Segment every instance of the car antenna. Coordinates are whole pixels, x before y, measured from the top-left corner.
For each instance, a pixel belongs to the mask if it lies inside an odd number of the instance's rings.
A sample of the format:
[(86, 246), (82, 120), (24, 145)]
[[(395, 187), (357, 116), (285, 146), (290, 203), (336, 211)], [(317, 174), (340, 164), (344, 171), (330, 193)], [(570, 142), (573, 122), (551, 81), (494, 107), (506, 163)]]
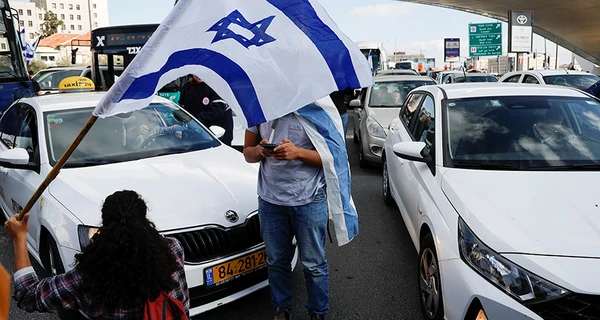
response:
[(465, 79), (465, 83), (468, 83), (468, 78), (466, 74), (466, 72), (464, 67), (464, 65), (462, 69)]

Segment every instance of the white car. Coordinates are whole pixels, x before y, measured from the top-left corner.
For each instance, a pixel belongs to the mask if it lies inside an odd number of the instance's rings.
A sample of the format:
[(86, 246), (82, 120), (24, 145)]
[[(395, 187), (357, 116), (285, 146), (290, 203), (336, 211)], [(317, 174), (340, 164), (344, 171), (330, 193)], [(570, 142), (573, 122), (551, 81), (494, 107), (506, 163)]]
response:
[(523, 71), (511, 72), (503, 75), (499, 80), (499, 82), (506, 83), (542, 84), (568, 86), (576, 88), (584, 91), (597, 82), (600, 81), (600, 78), (592, 74), (585, 72), (569, 70), (529, 70), (527, 71)]
[(424, 318), (456, 320), (471, 319), (597, 319), (600, 313), (600, 277), (591, 274), (600, 269), (600, 201), (597, 185), (600, 173), (600, 102), (575, 89), (563, 87), (473, 83), (421, 87), (411, 92), (399, 116), (391, 123), (383, 156), (383, 193), (386, 203), (397, 205), (419, 255), (419, 293)]
[(362, 90), (361, 96), (357, 99), (350, 102), (350, 107), (354, 108), (353, 120), (354, 126), (354, 143), (359, 143), (359, 162), (361, 167), (365, 167), (371, 164), (379, 165), (388, 126), (392, 119), (396, 117), (408, 93), (415, 88), (425, 85), (430, 85), (435, 84), (434, 80), (426, 76), (410, 75), (403, 75), (399, 76), (385, 76), (375, 77), (375, 85)]
[[(59, 273), (72, 268), (75, 254), (86, 244), (101, 222), (101, 206), (105, 197), (118, 190), (128, 189), (138, 192), (149, 204), (149, 216), (161, 234), (177, 238), (182, 243), (185, 253), (185, 269), (191, 299), (190, 314), (195, 315), (242, 297), (268, 285), (264, 245), (260, 235), (257, 211), (257, 166), (247, 163), (239, 152), (220, 143), (214, 135), (170, 100), (156, 96), (147, 108), (132, 113), (98, 120), (56, 178), (33, 207), (29, 223), (28, 246), (31, 255), (49, 271)], [(6, 218), (18, 213), (41, 183), (83, 126), (104, 93), (90, 92), (51, 95), (20, 99), (4, 112), (0, 121), (0, 205)], [(150, 128), (176, 126), (167, 132), (157, 129), (150, 135), (142, 136), (138, 128), (143, 125)], [(213, 131), (225, 132), (222, 128), (214, 127)]]

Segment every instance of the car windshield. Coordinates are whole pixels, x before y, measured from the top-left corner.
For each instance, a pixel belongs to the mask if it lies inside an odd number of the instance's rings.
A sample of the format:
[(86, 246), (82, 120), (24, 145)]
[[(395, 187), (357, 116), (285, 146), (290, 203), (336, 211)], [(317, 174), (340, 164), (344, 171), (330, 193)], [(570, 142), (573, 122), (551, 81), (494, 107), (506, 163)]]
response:
[(600, 78), (594, 75), (589, 74), (589, 75), (562, 74), (560, 75), (544, 76), (544, 80), (546, 84), (549, 84), (573, 87), (582, 90), (586, 90), (600, 80)]
[(462, 76), (458, 76), (455, 78), (455, 82), (458, 83), (462, 83), (469, 82), (467, 83), (478, 82), (496, 82), (499, 80), (493, 76), (468, 76), (467, 74), (467, 77)]
[(376, 82), (371, 92), (369, 107), (401, 107), (406, 97), (410, 91), (418, 87), (426, 85), (432, 85), (436, 83), (433, 81), (426, 81), (420, 80), (416, 81), (406, 81), (384, 82)]
[(472, 167), (509, 168), (524, 170), (557, 170), (600, 166), (600, 104), (596, 99), (550, 96), (507, 96), (450, 100), (445, 103), (447, 146), (451, 165), (455, 167)]
[(39, 72), (34, 76), (34, 80), (36, 80), (40, 86), (41, 90), (58, 90), (59, 83), (64, 79), (68, 77), (75, 76), (79, 76), (82, 74), (82, 70), (44, 70)]
[[(98, 119), (91, 129), (66, 163), (66, 167), (74, 167), (87, 166), (128, 161), (170, 154), (191, 152), (221, 145), (203, 126), (174, 104), (154, 103), (144, 109), (127, 114)], [(91, 115), (93, 108), (84, 108), (44, 113), (44, 123), (50, 164), (54, 165), (67, 149)]]

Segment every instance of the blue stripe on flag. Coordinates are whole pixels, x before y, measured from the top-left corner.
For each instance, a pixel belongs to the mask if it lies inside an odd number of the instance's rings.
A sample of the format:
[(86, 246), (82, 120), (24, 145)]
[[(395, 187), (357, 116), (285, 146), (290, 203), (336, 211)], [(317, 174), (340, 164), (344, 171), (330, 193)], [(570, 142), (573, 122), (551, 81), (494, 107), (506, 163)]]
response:
[(249, 126), (253, 126), (265, 122), (266, 120), (253, 84), (248, 75), (240, 66), (225, 56), (217, 52), (206, 49), (196, 48), (176, 52), (171, 55), (163, 67), (156, 72), (147, 74), (135, 79), (123, 95), (119, 101), (130, 99), (144, 99), (152, 96), (157, 89), (160, 78), (167, 72), (184, 66), (195, 65), (203, 66), (212, 70), (228, 83), (245, 116)]
[(298, 28), (304, 32), (315, 45), (322, 55), (329, 67), (339, 90), (350, 88), (361, 88), (350, 54), (347, 47), (331, 28), (321, 20), (308, 0), (266, 0), (272, 5), (284, 13)]
[(298, 114), (313, 123), (316, 129), (326, 142), (329, 150), (333, 156), (335, 169), (338, 179), (342, 202), (344, 209), (344, 214), (349, 240), (358, 234), (358, 217), (355, 209), (350, 205), (351, 191), (351, 178), (349, 168), (348, 157), (346, 149), (345, 138), (335, 125), (327, 112), (321, 107), (315, 104), (309, 104), (298, 110)]

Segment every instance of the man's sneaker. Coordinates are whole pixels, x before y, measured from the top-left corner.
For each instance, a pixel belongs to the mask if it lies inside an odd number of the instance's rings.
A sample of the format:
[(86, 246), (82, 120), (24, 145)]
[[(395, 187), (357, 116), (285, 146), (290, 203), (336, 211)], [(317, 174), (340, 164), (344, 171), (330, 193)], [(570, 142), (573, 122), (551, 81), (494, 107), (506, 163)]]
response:
[(277, 306), (273, 320), (289, 320), (291, 319), (290, 314), (283, 309)]
[(323, 315), (313, 314), (311, 315), (310, 316), (310, 320), (323, 320), (325, 319)]

